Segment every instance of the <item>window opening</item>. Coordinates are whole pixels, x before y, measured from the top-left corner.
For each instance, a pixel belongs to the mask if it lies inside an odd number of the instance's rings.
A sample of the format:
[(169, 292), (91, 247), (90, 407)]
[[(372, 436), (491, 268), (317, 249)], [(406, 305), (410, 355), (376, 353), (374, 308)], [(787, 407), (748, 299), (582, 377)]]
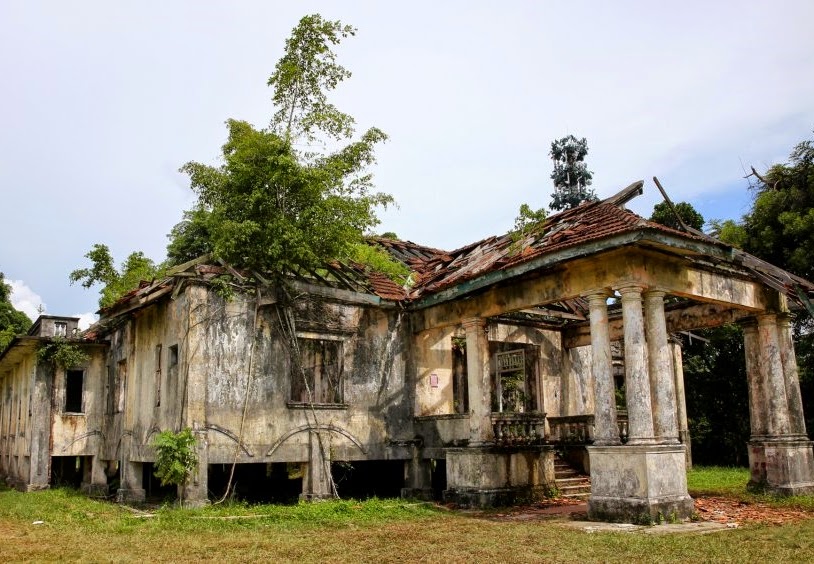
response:
[(525, 349), (516, 349), (508, 351), (496, 353), (497, 376), (496, 382), (497, 388), (498, 411), (517, 412), (524, 412), (527, 401), (525, 370)]
[(57, 336), (63, 337), (67, 336), (67, 322), (60, 322), (58, 321), (54, 323), (54, 335)]
[(67, 370), (66, 374), (65, 397), (64, 412), (71, 413), (83, 413), (83, 402), (82, 400), (84, 384), (84, 371), (80, 370)]
[(155, 350), (155, 405), (156, 407), (160, 406), (161, 402), (161, 380), (162, 374), (161, 374), (162, 348), (162, 344), (157, 344)]
[[(302, 403), (342, 404), (343, 398), (342, 341), (336, 340), (310, 339), (299, 338), (298, 343), (300, 351), (300, 367), (292, 366), (291, 377), (291, 402)], [(313, 393), (313, 400), (309, 399), (308, 389)]]

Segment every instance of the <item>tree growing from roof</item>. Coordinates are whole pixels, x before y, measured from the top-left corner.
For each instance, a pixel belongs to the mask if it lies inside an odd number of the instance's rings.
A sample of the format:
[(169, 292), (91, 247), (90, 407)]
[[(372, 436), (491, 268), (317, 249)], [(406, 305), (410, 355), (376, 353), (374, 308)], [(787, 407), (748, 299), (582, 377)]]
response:
[(682, 228), (681, 224), (676, 216), (677, 213), (685, 225), (697, 230), (701, 230), (705, 222), (703, 216), (690, 204), (686, 202), (680, 202), (674, 205), (675, 213), (672, 210), (667, 202), (660, 202), (655, 205), (651, 215), (650, 220), (674, 229), (681, 230)]
[(572, 134), (552, 142), (550, 154), (554, 164), (554, 168), (551, 175), (555, 188), (549, 208), (556, 211), (566, 210), (574, 207), (585, 201), (596, 201), (597, 197), (594, 191), (588, 187), (592, 184), (592, 172), (588, 170), (584, 160), (588, 152), (587, 142), (585, 138), (577, 139)]
[(331, 260), (353, 258), (359, 245), (364, 242), (364, 234), (379, 223), (376, 210), (393, 202), (392, 196), (375, 191), (368, 167), (375, 162), (374, 148), (387, 138), (382, 131), (373, 126), (353, 141), (354, 119), (328, 102), (327, 95), (351, 74), (337, 62), (332, 48), (356, 30), (338, 21), (329, 21), (316, 14), (302, 18), (286, 42), (284, 53), (268, 81), (276, 110), (268, 128), (258, 129), (245, 121), (231, 120), (227, 121), (228, 137), (222, 149), (223, 163), (217, 167), (190, 161), (180, 169), (189, 175), (192, 188), (199, 198), (196, 206), (172, 232), (169, 250), (172, 260), (188, 259), (192, 253), (206, 250), (236, 266), (272, 275), (301, 270), (315, 270)]
[(140, 251), (131, 253), (124, 262), (118, 271), (115, 266), (113, 258), (108, 247), (103, 244), (94, 244), (91, 250), (83, 256), (92, 262), (90, 267), (76, 269), (69, 274), (70, 283), (80, 282), (84, 288), (89, 288), (97, 284), (101, 284), (99, 307), (104, 308), (111, 306), (126, 293), (138, 287), (140, 281), (149, 281), (156, 277), (160, 274), (160, 268)]
[(17, 336), (25, 333), (30, 327), (32, 323), (26, 314), (14, 308), (10, 301), (11, 297), (11, 286), (5, 282), (4, 274), (0, 271), (0, 351), (4, 350), (9, 343)]

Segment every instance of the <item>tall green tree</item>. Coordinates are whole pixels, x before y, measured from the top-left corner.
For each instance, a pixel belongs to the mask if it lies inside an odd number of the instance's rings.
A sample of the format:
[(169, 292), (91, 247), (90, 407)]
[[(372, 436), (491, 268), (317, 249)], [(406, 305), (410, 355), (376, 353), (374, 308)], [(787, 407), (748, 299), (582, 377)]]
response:
[(683, 227), (676, 216), (676, 212), (683, 223), (687, 226), (697, 230), (701, 230), (705, 222), (703, 216), (690, 204), (686, 202), (680, 202), (674, 205), (675, 214), (666, 201), (655, 204), (650, 220), (663, 225), (679, 230)]
[(589, 171), (584, 160), (588, 152), (587, 140), (585, 138), (577, 139), (572, 134), (552, 142), (550, 153), (554, 166), (551, 178), (554, 182), (555, 190), (552, 195), (552, 201), (549, 206), (550, 210), (560, 211), (572, 208), (585, 201), (595, 201), (597, 197), (594, 191), (588, 187), (592, 184), (593, 173)]
[[(223, 163), (217, 167), (192, 161), (180, 168), (189, 175), (192, 187), (199, 197), (196, 207), (171, 234), (170, 252), (174, 261), (189, 258), (191, 251), (208, 250), (232, 264), (273, 275), (300, 269), (316, 269), (330, 260), (352, 257), (367, 232), (378, 224), (377, 208), (393, 203), (392, 196), (375, 191), (369, 168), (375, 161), (375, 147), (387, 138), (382, 131), (373, 127), (354, 140), (354, 119), (328, 102), (327, 94), (350, 76), (350, 72), (337, 63), (332, 47), (356, 31), (352, 27), (314, 15), (303, 17), (286, 42), (284, 53), (268, 81), (276, 110), (268, 128), (258, 129), (245, 121), (231, 120), (227, 121), (228, 137), (222, 149)], [(313, 147), (328, 146), (338, 147), (331, 151), (320, 151)], [(191, 244), (199, 237), (208, 237), (207, 243)]]
[(99, 307), (104, 308), (111, 306), (126, 293), (138, 287), (140, 281), (149, 281), (158, 276), (161, 271), (151, 259), (147, 257), (140, 251), (131, 253), (122, 264), (120, 269), (116, 268), (109, 248), (103, 244), (94, 244), (91, 250), (83, 256), (91, 261), (91, 266), (74, 270), (70, 273), (69, 278), (71, 284), (78, 282), (85, 288), (90, 288), (95, 285), (101, 285)]
[(4, 273), (0, 272), (0, 353), (12, 341), (15, 336), (21, 335), (26, 333), (32, 324), (32, 322), (26, 314), (14, 308), (11, 302), (11, 286), (5, 282)]

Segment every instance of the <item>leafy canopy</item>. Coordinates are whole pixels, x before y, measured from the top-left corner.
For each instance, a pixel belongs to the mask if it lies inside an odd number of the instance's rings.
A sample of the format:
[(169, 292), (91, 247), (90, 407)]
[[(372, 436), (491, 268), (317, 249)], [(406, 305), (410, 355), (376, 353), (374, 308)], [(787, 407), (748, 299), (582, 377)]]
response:
[(80, 282), (84, 288), (89, 288), (97, 284), (101, 284), (99, 307), (104, 308), (109, 307), (125, 294), (138, 286), (142, 280), (151, 280), (160, 274), (160, 270), (153, 261), (140, 252), (134, 252), (129, 255), (122, 265), (120, 270), (116, 269), (108, 247), (103, 244), (94, 244), (91, 250), (83, 256), (91, 261), (91, 267), (76, 269), (69, 274), (70, 283)]
[(7, 345), (12, 341), (14, 337), (26, 333), (30, 327), (32, 323), (26, 314), (14, 308), (10, 301), (11, 297), (11, 286), (5, 282), (4, 274), (0, 271), (0, 351), (4, 350)]
[(575, 207), (584, 201), (596, 201), (597, 197), (594, 191), (588, 188), (592, 182), (592, 172), (588, 170), (584, 160), (588, 152), (587, 142), (585, 138), (577, 139), (572, 134), (552, 142), (549, 154), (554, 162), (554, 168), (550, 178), (554, 181), (555, 188), (549, 208), (556, 211), (566, 210)]
[[(172, 262), (181, 262), (202, 251), (210, 252), (236, 266), (274, 275), (300, 270), (315, 270), (328, 261), (353, 257), (366, 232), (379, 224), (376, 208), (394, 203), (391, 196), (373, 191), (372, 176), (366, 171), (375, 161), (374, 148), (387, 138), (378, 128), (371, 128), (352, 142), (354, 119), (328, 102), (326, 94), (351, 74), (336, 62), (332, 47), (356, 31), (338, 21), (327, 21), (317, 14), (303, 17), (286, 43), (285, 51), (268, 82), (272, 89), (276, 111), (268, 129), (257, 129), (246, 121), (227, 120), (228, 138), (222, 149), (222, 164), (218, 167), (191, 161), (181, 168), (190, 178), (192, 188), (198, 196), (198, 203), (173, 230), (168, 251)], [(330, 142), (339, 148), (329, 152), (300, 151), (297, 147), (300, 140), (312, 148), (315, 141)]]
[[(680, 202), (674, 205), (676, 212), (683, 222), (687, 226), (697, 230), (701, 230), (705, 222), (703, 216), (690, 204), (686, 202)], [(650, 220), (663, 225), (679, 230), (681, 229), (681, 225), (667, 202), (660, 202), (655, 205)]]

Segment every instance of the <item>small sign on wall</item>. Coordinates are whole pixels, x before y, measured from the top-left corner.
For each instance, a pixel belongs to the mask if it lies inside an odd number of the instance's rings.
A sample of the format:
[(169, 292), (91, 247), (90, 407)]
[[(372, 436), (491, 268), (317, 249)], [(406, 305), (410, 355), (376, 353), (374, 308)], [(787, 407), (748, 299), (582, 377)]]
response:
[(438, 388), (439, 384), (439, 378), (437, 374), (435, 373), (431, 373), (430, 376), (430, 387), (433, 388)]

